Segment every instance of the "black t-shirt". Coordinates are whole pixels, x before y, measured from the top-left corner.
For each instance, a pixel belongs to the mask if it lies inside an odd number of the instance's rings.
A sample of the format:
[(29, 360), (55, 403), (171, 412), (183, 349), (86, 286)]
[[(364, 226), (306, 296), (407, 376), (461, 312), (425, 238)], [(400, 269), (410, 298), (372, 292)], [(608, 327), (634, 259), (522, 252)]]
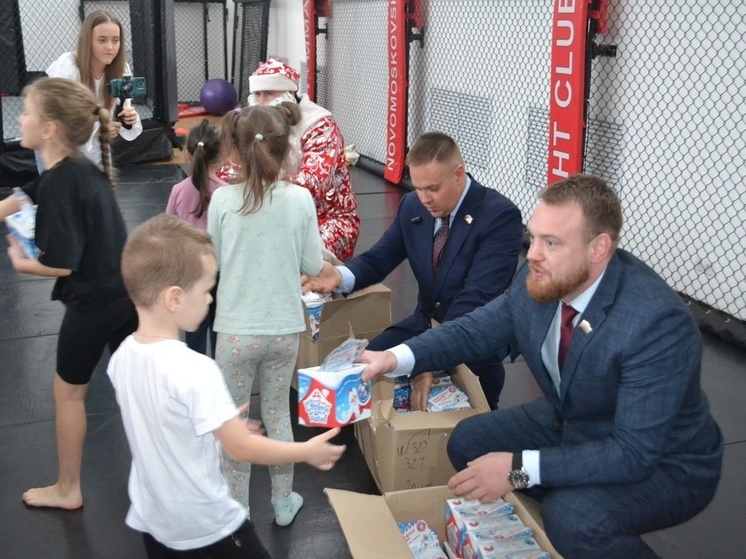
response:
[(38, 188), (38, 184), (41, 179), (41, 176), (37, 176), (28, 183), (21, 188), (31, 199), (35, 204), (38, 203), (37, 196)]
[(124, 221), (114, 196), (110, 181), (93, 163), (82, 157), (72, 156), (65, 159), (41, 175), (34, 197), (38, 205), (36, 220), (35, 242), (41, 251), (39, 261), (46, 266), (72, 270), (72, 275), (58, 279), (52, 293), (52, 300), (89, 305), (101, 304), (127, 296), (121, 276), (120, 263), (121, 255), (127, 236)]

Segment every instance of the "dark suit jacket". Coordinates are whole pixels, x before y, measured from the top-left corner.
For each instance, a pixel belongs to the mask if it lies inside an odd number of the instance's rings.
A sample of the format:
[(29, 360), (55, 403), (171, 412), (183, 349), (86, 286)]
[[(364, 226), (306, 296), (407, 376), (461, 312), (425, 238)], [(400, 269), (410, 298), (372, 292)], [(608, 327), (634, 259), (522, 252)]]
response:
[(413, 330), (413, 335), (428, 329), (432, 318), (442, 322), (461, 316), (493, 299), (507, 288), (514, 276), (521, 247), (523, 231), (520, 211), (511, 201), (494, 190), (486, 188), (472, 179), (471, 185), (452, 223), (448, 240), (443, 252), (437, 276), (433, 273), (432, 258), (434, 219), (421, 204), (415, 192), (408, 193), (401, 201), (394, 221), (379, 241), (368, 251), (345, 263), (355, 276), (355, 289), (360, 289), (381, 281), (407, 257), (419, 287), (418, 303), (414, 314), (400, 322), (397, 326)]
[(505, 343), (517, 346), (545, 396), (523, 406), (540, 424), (563, 431), (563, 442), (559, 447), (539, 449), (542, 485), (549, 487), (593, 484), (638, 482), (647, 478), (655, 468), (663, 468), (676, 478), (690, 485), (711, 486), (719, 479), (723, 448), (722, 434), (710, 415), (708, 401), (700, 387), (701, 339), (696, 323), (677, 294), (655, 273), (629, 253), (618, 249), (582, 317), (593, 329), (586, 334), (576, 327), (564, 364), (561, 392), (558, 396), (541, 358), (541, 348), (556, 310), (556, 304), (539, 304), (528, 295), (525, 284), (527, 265), (521, 269), (509, 290), (496, 300), (462, 318), (406, 342), (416, 356), (416, 372), (439, 369), (474, 359), (484, 359)]

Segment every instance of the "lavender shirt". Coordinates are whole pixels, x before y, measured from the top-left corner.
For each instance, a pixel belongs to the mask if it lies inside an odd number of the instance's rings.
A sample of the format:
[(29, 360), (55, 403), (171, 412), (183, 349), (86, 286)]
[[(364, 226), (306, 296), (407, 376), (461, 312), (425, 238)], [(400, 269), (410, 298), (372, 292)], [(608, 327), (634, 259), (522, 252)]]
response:
[[(198, 218), (193, 212), (197, 207), (199, 200), (199, 193), (193, 184), (191, 177), (189, 177), (173, 186), (166, 208), (166, 213), (177, 217), (197, 228), (202, 230), (206, 230), (207, 224), (207, 210)], [(210, 192), (212, 193), (219, 188), (228, 184), (215, 176), (210, 176), (209, 183)]]

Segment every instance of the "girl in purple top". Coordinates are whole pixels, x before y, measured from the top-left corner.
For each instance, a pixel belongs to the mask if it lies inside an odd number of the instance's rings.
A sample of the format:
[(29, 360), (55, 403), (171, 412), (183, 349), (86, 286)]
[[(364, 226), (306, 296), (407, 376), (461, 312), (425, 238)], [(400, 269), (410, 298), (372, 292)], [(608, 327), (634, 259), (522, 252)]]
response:
[[(221, 165), (221, 144), (219, 127), (204, 118), (199, 125), (191, 129), (187, 139), (186, 158), (191, 168), (191, 176), (173, 186), (167, 205), (166, 213), (177, 217), (199, 229), (206, 230), (207, 220), (207, 209), (213, 192), (218, 188), (228, 184), (215, 176)], [(211, 343), (211, 349), (213, 356), (216, 342), (216, 335), (212, 330), (215, 313), (215, 302), (213, 301), (207, 316), (196, 331), (185, 333), (185, 341), (190, 349), (207, 355), (207, 336), (209, 332)]]

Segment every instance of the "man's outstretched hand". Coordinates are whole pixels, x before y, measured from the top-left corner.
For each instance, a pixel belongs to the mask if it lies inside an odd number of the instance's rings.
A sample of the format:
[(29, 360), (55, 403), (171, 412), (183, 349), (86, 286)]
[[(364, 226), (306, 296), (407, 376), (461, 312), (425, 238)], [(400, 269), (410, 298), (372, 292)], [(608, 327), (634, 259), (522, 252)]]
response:
[(512, 454), (504, 452), (493, 452), (482, 456), (468, 463), (466, 468), (453, 476), (448, 482), (448, 486), (457, 496), (469, 499), (476, 499), (483, 503), (489, 502), (503, 496), (514, 489), (508, 480), (508, 474), (511, 470), (512, 460)]
[(302, 275), (300, 279), (301, 283), (302, 293), (304, 294), (310, 291), (321, 293), (329, 293), (341, 285), (342, 281), (342, 275), (331, 263), (324, 261), (321, 272), (316, 276), (312, 276)]
[(362, 376), (363, 381), (370, 380), (385, 373), (393, 371), (397, 367), (398, 362), (394, 354), (388, 351), (364, 351), (358, 362), (368, 364), (364, 370)]

